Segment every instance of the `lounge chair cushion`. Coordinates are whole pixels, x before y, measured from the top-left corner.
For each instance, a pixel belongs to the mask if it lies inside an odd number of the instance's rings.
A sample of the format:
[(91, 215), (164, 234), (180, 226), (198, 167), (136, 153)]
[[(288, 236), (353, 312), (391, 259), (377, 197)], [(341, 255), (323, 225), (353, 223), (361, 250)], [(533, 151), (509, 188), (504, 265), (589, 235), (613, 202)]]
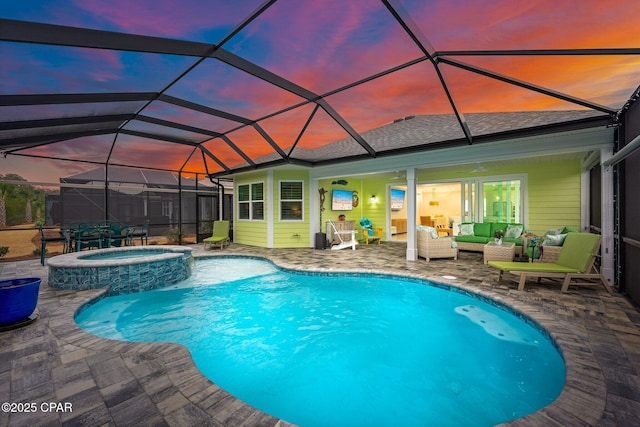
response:
[(503, 271), (524, 271), (531, 272), (554, 273), (576, 273), (581, 271), (574, 268), (561, 265), (554, 263), (538, 263), (516, 262), (494, 261), (489, 261), (488, 265), (499, 269)]
[(504, 271), (563, 273), (585, 273), (589, 267), (600, 243), (601, 236), (587, 233), (570, 233), (567, 237), (558, 257), (556, 263), (533, 263), (511, 262), (489, 261), (489, 265)]

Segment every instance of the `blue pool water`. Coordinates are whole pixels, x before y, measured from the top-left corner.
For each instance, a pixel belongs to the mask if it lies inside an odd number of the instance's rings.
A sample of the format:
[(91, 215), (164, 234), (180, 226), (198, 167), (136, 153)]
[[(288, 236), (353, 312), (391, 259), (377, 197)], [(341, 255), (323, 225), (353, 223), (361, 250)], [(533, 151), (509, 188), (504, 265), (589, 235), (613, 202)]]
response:
[(457, 292), (391, 276), (353, 275), (315, 275), (280, 271), (268, 262), (250, 259), (224, 258), (197, 261), (192, 277), (167, 289), (105, 298), (83, 310), (75, 319), (83, 329), (103, 337), (133, 341), (170, 341), (188, 346), (199, 369), (215, 383), (251, 405), (277, 417), (305, 426), (488, 426), (518, 418), (546, 406), (558, 396), (564, 384), (565, 366), (557, 350), (542, 332), (506, 310)]
[(139, 258), (159, 255), (169, 253), (173, 253), (175, 252), (159, 249), (129, 249), (131, 250), (125, 249), (110, 251), (95, 251), (79, 257), (79, 259), (88, 260), (100, 260), (123, 259)]

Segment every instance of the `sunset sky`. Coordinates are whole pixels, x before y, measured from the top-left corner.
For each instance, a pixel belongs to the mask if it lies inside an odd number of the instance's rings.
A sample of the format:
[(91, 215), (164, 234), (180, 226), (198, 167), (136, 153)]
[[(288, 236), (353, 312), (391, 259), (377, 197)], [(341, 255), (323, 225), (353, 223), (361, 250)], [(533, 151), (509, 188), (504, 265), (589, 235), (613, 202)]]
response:
[[(360, 134), (401, 117), (418, 114), (452, 114), (452, 109), (432, 63), (426, 60), (356, 86), (349, 85), (425, 56), (380, 0), (278, 0), (229, 40), (232, 30), (263, 4), (259, 1), (229, 0), (107, 0), (24, 0), (0, 3), (0, 18), (128, 33), (218, 45), (224, 40), (222, 48), (321, 97)], [(262, 130), (287, 153), (314, 112), (315, 104), (213, 58), (206, 59), (177, 82), (172, 83), (198, 61), (197, 57), (0, 41), (0, 95), (130, 92), (158, 92), (257, 122)], [(640, 48), (640, 36), (637, 30), (637, 1), (604, 2), (591, 0), (518, 2), (508, 1), (447, 1), (403, 0), (390, 2), (402, 17), (410, 16), (428, 53), (467, 50), (502, 50)], [(455, 60), (617, 110), (624, 104), (640, 83), (640, 55), (508, 56), (449, 56)], [(441, 63), (439, 68), (460, 113), (581, 109), (585, 107), (518, 87)], [(275, 152), (256, 129), (231, 120), (212, 116), (165, 102), (153, 101), (141, 113), (148, 117), (173, 121), (225, 135), (253, 159)], [(109, 161), (113, 163), (204, 172), (202, 155), (192, 147), (119, 134)], [(30, 106), (0, 106), (3, 122), (137, 111), (145, 102)], [(97, 165), (10, 156), (0, 159), (0, 174), (16, 173), (32, 181), (58, 182), (57, 178), (90, 169)], [(61, 158), (106, 162), (114, 140), (114, 134), (86, 137), (33, 148), (23, 153)], [(245, 160), (223, 141), (195, 132), (171, 130), (148, 122), (135, 121), (125, 127), (130, 131), (157, 133), (199, 142), (230, 168), (243, 164)], [(315, 148), (349, 136), (325, 111), (319, 108), (298, 143), (297, 148)], [(215, 162), (208, 162), (209, 171), (221, 170)], [(0, 130), (0, 141), (8, 136)]]

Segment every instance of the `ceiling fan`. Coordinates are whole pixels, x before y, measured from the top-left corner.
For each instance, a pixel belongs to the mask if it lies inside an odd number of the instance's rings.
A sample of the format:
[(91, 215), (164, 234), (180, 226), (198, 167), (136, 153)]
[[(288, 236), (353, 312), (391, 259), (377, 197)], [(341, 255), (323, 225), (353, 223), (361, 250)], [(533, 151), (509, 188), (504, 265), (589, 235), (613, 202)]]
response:
[(405, 180), (405, 176), (404, 175), (400, 175), (399, 171), (395, 171), (395, 176), (394, 176), (389, 179), (394, 180)]
[(487, 168), (480, 163), (476, 163), (476, 168), (471, 171), (471, 173), (486, 172), (487, 170)]

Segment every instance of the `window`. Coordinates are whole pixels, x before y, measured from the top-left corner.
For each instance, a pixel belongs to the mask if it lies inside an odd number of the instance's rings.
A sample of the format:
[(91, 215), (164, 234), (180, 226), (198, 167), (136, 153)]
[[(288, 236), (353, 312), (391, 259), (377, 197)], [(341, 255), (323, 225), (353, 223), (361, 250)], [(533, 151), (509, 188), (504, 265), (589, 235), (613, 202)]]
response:
[(264, 220), (264, 198), (263, 183), (251, 183), (251, 184), (238, 185), (238, 218), (245, 220)]
[(303, 185), (302, 181), (280, 181), (280, 221), (303, 221)]

